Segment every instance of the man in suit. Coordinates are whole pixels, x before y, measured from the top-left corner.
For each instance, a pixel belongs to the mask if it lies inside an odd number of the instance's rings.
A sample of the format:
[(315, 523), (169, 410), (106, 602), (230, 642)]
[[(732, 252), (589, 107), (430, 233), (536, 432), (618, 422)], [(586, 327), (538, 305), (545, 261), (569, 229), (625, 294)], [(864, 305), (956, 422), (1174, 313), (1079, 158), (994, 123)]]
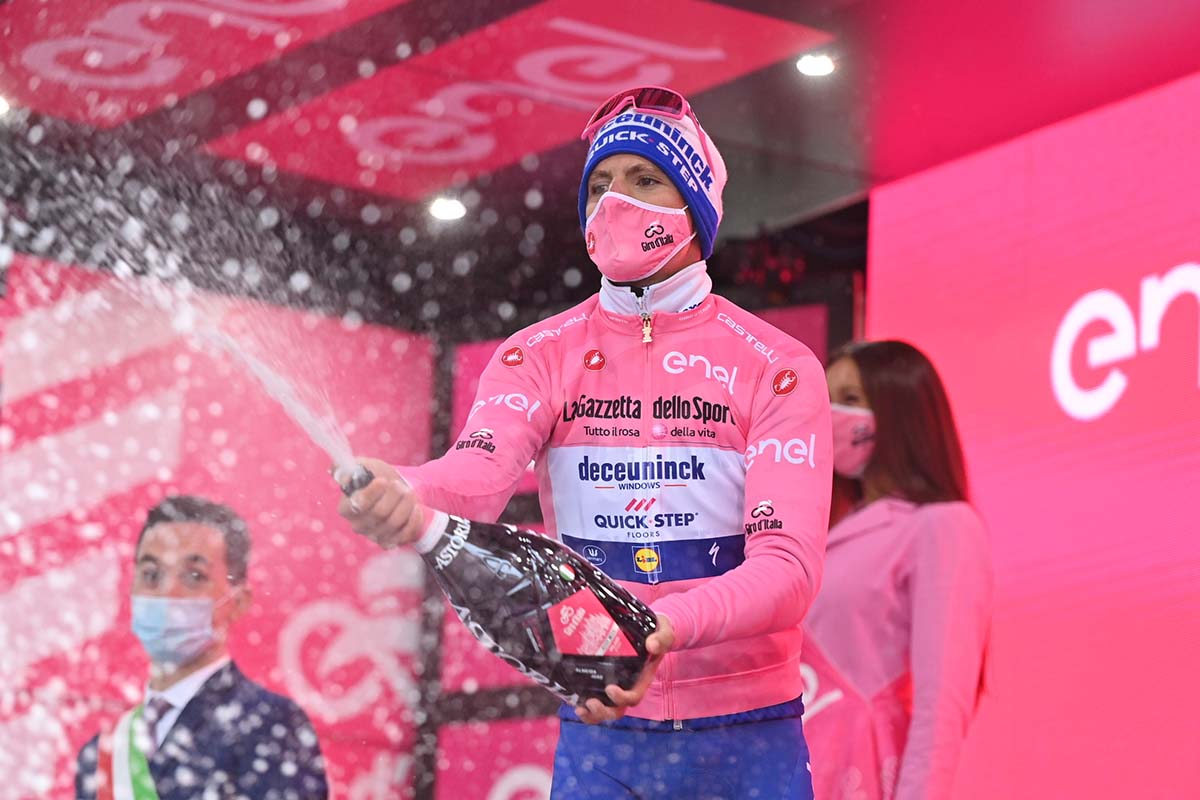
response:
[(229, 508), (198, 496), (171, 496), (150, 510), (135, 550), (136, 571), (132, 591), (132, 628), (151, 660), (151, 672), (142, 702), (124, 715), (113, 728), (88, 741), (79, 754), (75, 788), (78, 800), (113, 800), (124, 797), (188, 800), (201, 797), (320, 800), (329, 797), (324, 765), (315, 732), (304, 712), (291, 700), (271, 692), (244, 676), (228, 655), (228, 629), (251, 605), (251, 593), (246, 581), (251, 541), (245, 521)]

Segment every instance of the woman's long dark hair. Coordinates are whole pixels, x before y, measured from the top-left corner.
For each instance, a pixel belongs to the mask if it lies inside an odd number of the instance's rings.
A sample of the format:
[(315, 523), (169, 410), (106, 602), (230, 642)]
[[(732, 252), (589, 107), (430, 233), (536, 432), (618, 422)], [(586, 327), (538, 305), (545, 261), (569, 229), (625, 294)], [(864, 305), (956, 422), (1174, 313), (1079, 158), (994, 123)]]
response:
[(918, 504), (968, 500), (969, 492), (960, 440), (945, 389), (933, 365), (923, 353), (908, 343), (894, 340), (849, 343), (835, 351), (829, 360), (830, 365), (842, 358), (850, 358), (858, 368), (866, 397), (875, 415), (876, 431), (874, 451), (863, 476), (882, 487), (886, 493)]
[[(930, 360), (914, 346), (897, 339), (850, 343), (835, 351), (829, 359), (830, 366), (841, 358), (849, 358), (857, 365), (865, 394), (876, 420), (875, 447), (863, 476), (877, 483), (886, 493), (918, 504), (953, 501), (969, 501), (969, 492), (961, 444), (945, 388)], [(831, 526), (845, 515), (862, 496), (862, 483), (835, 476)], [(977, 683), (976, 705), (986, 689), (988, 656), (986, 646)]]

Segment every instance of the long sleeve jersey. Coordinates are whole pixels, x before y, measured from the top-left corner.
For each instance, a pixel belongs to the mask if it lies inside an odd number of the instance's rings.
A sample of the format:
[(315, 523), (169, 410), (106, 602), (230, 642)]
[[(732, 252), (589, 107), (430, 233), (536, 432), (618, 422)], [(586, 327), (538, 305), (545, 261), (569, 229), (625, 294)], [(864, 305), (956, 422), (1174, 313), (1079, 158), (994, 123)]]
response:
[(827, 529), (831, 476), (831, 434), (828, 396), (822, 366), (807, 347), (713, 293), (703, 261), (640, 294), (605, 283), (599, 295), (506, 339), (485, 369), (467, 424), (446, 455), (419, 467), (400, 467), (424, 504), (485, 522), (498, 517), (531, 461), (535, 462), (546, 530), (579, 552), (672, 622), (678, 640), (643, 701), (629, 713), (649, 719), (682, 719), (736, 713), (799, 697), (801, 622), (819, 585)]
[(944, 800), (950, 796), (959, 756), (975, 707), (991, 618), (992, 572), (986, 531), (974, 508), (962, 502), (919, 505), (886, 497), (845, 518), (830, 531), (825, 584), (805, 623), (804, 663), (807, 680), (805, 729), (811, 752), (815, 795), (823, 800)]

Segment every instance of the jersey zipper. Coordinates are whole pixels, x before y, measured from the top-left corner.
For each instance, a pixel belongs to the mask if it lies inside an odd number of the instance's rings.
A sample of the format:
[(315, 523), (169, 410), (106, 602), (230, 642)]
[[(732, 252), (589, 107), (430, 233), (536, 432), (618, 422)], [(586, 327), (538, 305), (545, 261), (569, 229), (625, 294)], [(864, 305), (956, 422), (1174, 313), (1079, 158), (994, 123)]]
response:
[[(653, 319), (647, 305), (648, 297), (653, 287), (646, 287), (636, 299), (642, 323), (642, 341), (646, 346), (644, 350), (646, 356), (645, 360), (647, 397), (648, 404), (652, 405), (654, 395), (653, 384), (653, 361), (652, 357), (653, 329)], [(682, 730), (682, 722), (674, 719), (675, 711), (672, 691), (671, 676), (673, 660), (668, 653), (660, 667), (659, 676), (662, 682), (664, 709), (663, 719), (672, 720), (674, 730)], [(643, 427), (643, 435), (647, 436), (644, 449), (649, 457), (651, 431)]]
[[(654, 394), (652, 347), (653, 339), (653, 319), (647, 303), (652, 287), (648, 287), (635, 297), (642, 323), (642, 341), (644, 345), (645, 386), (647, 391), (647, 405), (652, 407)], [(670, 660), (669, 653), (660, 666), (659, 676), (662, 682), (664, 709), (663, 719), (672, 719), (674, 730), (681, 730), (681, 723), (673, 720), (674, 705), (671, 692), (670, 673)], [(645, 443), (643, 449), (648, 458), (651, 445), (651, 430), (643, 424), (642, 429)], [(659, 593), (655, 588), (655, 594)]]
[(642, 323), (642, 342), (649, 345), (652, 341), (652, 315), (648, 310), (646, 304), (646, 296), (649, 292), (650, 288), (646, 287), (641, 295), (637, 295), (636, 299)]

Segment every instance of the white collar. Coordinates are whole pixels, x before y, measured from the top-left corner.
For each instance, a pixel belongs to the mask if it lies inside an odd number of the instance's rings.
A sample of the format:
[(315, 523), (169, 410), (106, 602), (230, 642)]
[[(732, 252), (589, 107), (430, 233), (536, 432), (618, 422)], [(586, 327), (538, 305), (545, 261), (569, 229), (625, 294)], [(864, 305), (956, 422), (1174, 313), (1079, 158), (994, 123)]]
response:
[(628, 316), (638, 316), (644, 307), (650, 313), (660, 312), (677, 313), (695, 307), (705, 300), (711, 292), (712, 281), (707, 273), (705, 261), (701, 260), (687, 267), (664, 281), (648, 286), (643, 290), (642, 303), (638, 303), (638, 296), (628, 287), (615, 285), (606, 278), (602, 278), (599, 300), (601, 307), (612, 313)]
[(145, 702), (147, 706), (153, 698), (161, 696), (169, 702), (173, 709), (182, 709), (195, 696), (206, 681), (219, 670), (231, 661), (230, 657), (226, 655), (183, 679), (161, 692), (152, 689), (147, 685), (145, 693)]

